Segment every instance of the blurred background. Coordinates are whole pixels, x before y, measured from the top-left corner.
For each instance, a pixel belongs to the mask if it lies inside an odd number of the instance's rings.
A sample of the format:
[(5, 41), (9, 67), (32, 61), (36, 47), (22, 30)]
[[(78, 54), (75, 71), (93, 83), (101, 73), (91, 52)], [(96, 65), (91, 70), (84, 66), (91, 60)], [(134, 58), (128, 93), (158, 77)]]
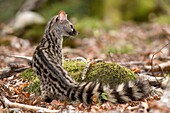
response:
[(160, 47), (170, 41), (169, 40), (168, 30), (170, 21), (170, 0), (105, 0), (0, 0), (0, 31), (1, 41), (0, 45), (9, 44), (6, 40), (4, 42), (4, 37), (15, 36), (29, 41), (30, 45), (35, 45), (38, 43), (44, 32), (44, 29), (48, 21), (61, 10), (66, 10), (68, 17), (75, 26), (75, 27), (81, 34), (75, 39), (66, 39), (64, 42), (64, 47), (73, 48), (75, 53), (77, 47), (80, 51), (86, 49), (85, 47), (90, 48), (86, 51), (87, 55), (85, 55), (78, 50), (78, 56), (90, 57), (91, 58), (101, 57), (105, 59), (108, 59), (107, 55), (111, 53), (118, 54), (133, 54), (143, 52), (147, 52)]
[[(129, 1), (122, 0), (116, 1), (118, 0), (105, 0), (107, 1), (101, 0), (66, 0), (0, 0), (0, 24), (4, 23), (6, 24), (13, 20), (19, 12), (30, 11), (36, 12), (42, 16), (45, 19), (44, 26), (51, 17), (55, 15), (61, 10), (65, 10), (68, 14), (74, 24), (76, 24), (77, 29), (81, 32), (89, 32), (88, 34), (95, 30), (96, 29), (103, 29), (107, 30), (109, 29), (113, 29), (117, 26), (125, 22), (134, 22), (140, 24), (140, 23), (149, 22), (154, 22), (163, 24), (166, 23), (170, 23), (170, 0), (127, 0)], [(24, 35), (22, 36), (26, 37), (30, 37), (35, 36), (37, 37), (42, 36), (42, 31), (44, 28), (40, 26), (34, 26), (36, 30), (36, 32), (34, 35), (33, 31), (29, 31)]]

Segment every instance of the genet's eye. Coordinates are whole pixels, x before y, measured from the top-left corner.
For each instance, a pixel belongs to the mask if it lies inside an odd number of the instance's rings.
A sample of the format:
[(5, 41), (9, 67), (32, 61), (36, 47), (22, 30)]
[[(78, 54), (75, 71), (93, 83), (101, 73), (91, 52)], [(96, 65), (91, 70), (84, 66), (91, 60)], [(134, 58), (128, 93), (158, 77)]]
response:
[(73, 32), (74, 29), (73, 26), (74, 25), (70, 25), (70, 26)]
[(73, 25), (71, 25), (70, 26), (73, 30)]

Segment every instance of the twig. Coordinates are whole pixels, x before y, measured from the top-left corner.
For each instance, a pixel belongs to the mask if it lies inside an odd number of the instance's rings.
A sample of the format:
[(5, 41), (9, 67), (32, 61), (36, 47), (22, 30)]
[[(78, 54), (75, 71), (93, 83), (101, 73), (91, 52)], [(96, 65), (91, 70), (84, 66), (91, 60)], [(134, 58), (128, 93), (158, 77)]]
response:
[(1, 71), (0, 78), (1, 79), (6, 78), (21, 72), (32, 67), (28, 66), (24, 66), (24, 68), (22, 64), (8, 64), (9, 67), (2, 70), (0, 70)]
[(111, 54), (111, 52), (109, 52), (108, 55), (112, 63), (113, 62), (114, 62), (113, 58)]
[(146, 63), (142, 61), (129, 61), (131, 62), (126, 62), (120, 63), (118, 62), (117, 64), (127, 67), (130, 67), (132, 65), (145, 65)]
[[(170, 44), (170, 42), (164, 46), (156, 52), (152, 54), (154, 55), (152, 56), (151, 61), (151, 72), (153, 76), (155, 76), (153, 72), (153, 63), (154, 57), (157, 53), (161, 52), (161, 50)], [(154, 78), (157, 80), (156, 77)], [(159, 82), (159, 81), (156, 82), (160, 83)]]
[[(170, 77), (156, 77), (156, 80), (155, 77), (147, 75), (148, 74), (138, 74), (140, 78), (145, 79), (143, 80), (148, 80), (152, 87), (153, 86), (158, 86), (162, 88), (165, 88), (168, 83), (170, 79)], [(157, 82), (158, 81), (160, 82)], [(161, 84), (161, 85), (160, 86), (160, 84)]]
[(81, 57), (77, 57), (75, 58), (67, 58), (63, 60), (68, 61), (78, 61), (87, 62), (87, 60), (85, 58)]
[(41, 111), (46, 112), (55, 113), (62, 112), (59, 110), (52, 110), (45, 108), (34, 106), (28, 105), (17, 103), (12, 102), (7, 99), (6, 97), (2, 96), (0, 96), (0, 101), (6, 106), (4, 107), (18, 108), (25, 110), (32, 111)]
[(159, 57), (159, 60), (165, 60), (163, 61), (167, 60), (170, 60), (170, 56), (163, 56)]
[(99, 63), (99, 62), (103, 62), (103, 59), (97, 59), (93, 60), (88, 63), (87, 64), (84, 69), (82, 73), (82, 79), (83, 81), (86, 77), (86, 75), (90, 68), (92, 64)]
[(23, 59), (27, 61), (30, 66), (31, 66), (32, 62), (32, 57), (23, 56), (17, 55), (8, 55), (6, 56), (11, 57)]
[(170, 61), (167, 61), (169, 62), (162, 63), (152, 67), (153, 66), (145, 66), (146, 71), (147, 70), (151, 70), (152, 68), (152, 72), (156, 72), (164, 70), (162, 71), (170, 71)]
[(28, 61), (32, 61), (32, 57), (23, 56), (19, 55), (9, 55), (7, 56), (12, 57), (24, 59)]

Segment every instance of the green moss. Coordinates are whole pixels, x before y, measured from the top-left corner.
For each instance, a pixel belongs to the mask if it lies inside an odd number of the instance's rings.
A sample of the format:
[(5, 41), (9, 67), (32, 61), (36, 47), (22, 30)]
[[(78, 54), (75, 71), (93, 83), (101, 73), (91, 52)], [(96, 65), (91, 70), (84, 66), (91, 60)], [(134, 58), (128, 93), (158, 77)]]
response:
[(20, 74), (21, 77), (28, 80), (29, 82), (30, 80), (30, 85), (25, 88), (26, 91), (32, 92), (36, 94), (40, 94), (40, 82), (38, 78), (34, 73), (32, 69), (28, 69), (26, 70)]
[[(135, 79), (135, 74), (130, 70), (126, 68), (115, 63), (107, 63), (101, 62), (103, 63), (97, 63), (92, 65), (89, 70), (86, 74), (86, 78), (82, 81), (94, 81), (98, 80), (100, 82), (106, 83), (113, 84), (113, 85), (128, 81), (129, 80)], [(76, 81), (81, 82), (82, 80), (82, 72), (84, 69), (86, 65), (86, 63), (78, 61), (68, 61), (64, 62), (64, 67), (69, 73)]]
[(98, 81), (106, 84), (110, 84), (111, 86), (115, 86), (116, 84), (120, 84), (120, 83), (128, 81), (136, 78), (135, 74), (130, 70), (126, 68), (115, 63), (99, 63), (92, 65), (92, 66), (88, 72), (86, 77), (85, 80), (86, 81), (94, 80), (98, 80)]
[(30, 81), (34, 80), (36, 77), (32, 69), (28, 69), (26, 70), (20, 74), (21, 77)]
[(82, 76), (82, 71), (83, 71), (86, 64), (85, 62), (77, 61), (65, 61), (64, 64), (64, 69), (66, 69), (69, 73), (71, 76), (72, 77), (77, 81), (79, 82), (82, 81), (81, 76), (82, 78), (81, 74)]
[[(97, 63), (92, 65), (89, 70), (86, 74), (86, 76), (85, 80), (82, 80), (82, 71), (83, 71), (86, 64), (85, 62), (77, 61), (65, 61), (64, 64), (64, 68), (68, 71), (72, 78), (79, 82), (86, 81), (96, 81), (96, 80), (105, 84), (110, 84), (111, 87), (113, 87), (117, 84), (131, 80), (135, 79), (136, 77), (134, 73), (130, 70), (115, 63)], [(39, 92), (39, 86), (40, 82), (37, 77), (32, 70), (33, 69), (28, 69), (30, 70), (27, 70), (22, 73), (21, 72), (21, 77), (22, 77), (31, 81), (31, 83), (28, 87), (27, 90), (35, 93)]]

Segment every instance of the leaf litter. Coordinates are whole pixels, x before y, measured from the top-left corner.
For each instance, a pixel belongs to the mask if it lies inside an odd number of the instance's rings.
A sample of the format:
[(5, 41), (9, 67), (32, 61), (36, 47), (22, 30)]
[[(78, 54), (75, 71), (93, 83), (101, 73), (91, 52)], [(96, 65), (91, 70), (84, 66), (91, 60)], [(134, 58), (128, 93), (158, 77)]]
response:
[[(158, 65), (162, 63), (166, 63), (170, 57), (169, 45), (161, 49), (160, 48), (169, 43), (169, 35), (167, 30), (170, 26), (165, 25), (153, 24), (146, 24), (138, 26), (130, 23), (121, 26), (116, 30), (104, 31), (106, 30), (99, 30), (98, 34), (91, 37), (86, 37), (82, 39), (75, 39), (78, 45), (76, 48), (71, 48), (66, 46), (63, 50), (65, 54), (65, 57), (83, 57), (87, 59), (101, 58), (106, 61), (122, 63), (127, 63), (136, 61), (143, 62), (138, 65), (132, 64), (126, 66), (136, 73), (147, 73), (145, 66)], [(130, 113), (147, 113), (149, 112), (166, 113), (170, 112), (170, 101), (166, 98), (169, 98), (170, 92), (165, 92), (161, 98), (159, 97), (144, 99), (140, 101), (136, 101), (125, 104), (113, 104), (109, 102), (103, 103), (105, 104), (86, 105), (82, 103), (66, 102), (68, 101), (63, 102), (55, 100), (54, 99), (51, 103), (47, 103), (39, 101), (40, 96), (33, 93), (29, 93), (24, 89), (31, 83), (25, 79), (20, 78), (19, 74), (14, 74), (13, 76), (6, 78), (0, 80), (0, 92), (12, 102), (22, 103), (23, 104), (37, 106), (44, 106), (49, 109), (54, 110), (60, 110), (60, 112), (93, 112), (91, 113), (99, 112)], [(24, 60), (18, 59), (11, 57), (6, 56), (9, 55), (17, 55), (32, 56), (33, 53), (36, 46), (32, 46), (28, 40), (18, 38), (15, 36), (5, 36), (4, 39), (10, 41), (9, 45), (0, 45), (0, 70), (7, 68), (7, 64), (11, 62), (16, 63), (23, 64), (27, 65)], [(0, 101), (0, 112), (8, 110), (4, 108), (3, 109), (3, 105)], [(133, 50), (120, 50), (126, 48), (129, 43)], [(154, 75), (162, 76), (160, 70)], [(155, 54), (153, 61), (151, 61), (154, 53), (158, 51), (159, 50), (161, 51)], [(24, 112), (28, 113), (32, 111), (20, 110)], [(169, 68), (165, 73), (169, 74)], [(166, 90), (167, 91), (170, 87), (168, 86)]]

